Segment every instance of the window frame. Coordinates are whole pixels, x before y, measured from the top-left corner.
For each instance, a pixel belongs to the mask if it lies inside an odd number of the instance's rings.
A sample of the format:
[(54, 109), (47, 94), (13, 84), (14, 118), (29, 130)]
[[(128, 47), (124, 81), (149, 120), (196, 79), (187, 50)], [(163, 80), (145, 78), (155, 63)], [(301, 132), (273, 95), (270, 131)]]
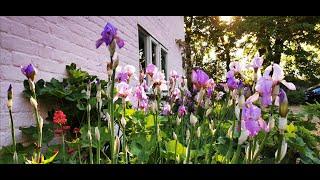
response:
[[(165, 78), (168, 79), (168, 49), (164, 46), (150, 34), (143, 28), (139, 25), (138, 26), (138, 37), (141, 33), (145, 38), (144, 39), (145, 52), (146, 62), (145, 60), (146, 65), (144, 66), (146, 66), (149, 64), (153, 63), (152, 60), (152, 44), (155, 44), (156, 46), (155, 51), (156, 54), (155, 59), (156, 57), (155, 63), (156, 61), (155, 65), (162, 70), (161, 54), (161, 50), (163, 50), (166, 54), (165, 60), (166, 62), (165, 68), (167, 73), (165, 74)], [(137, 38), (139, 39), (139, 37)]]

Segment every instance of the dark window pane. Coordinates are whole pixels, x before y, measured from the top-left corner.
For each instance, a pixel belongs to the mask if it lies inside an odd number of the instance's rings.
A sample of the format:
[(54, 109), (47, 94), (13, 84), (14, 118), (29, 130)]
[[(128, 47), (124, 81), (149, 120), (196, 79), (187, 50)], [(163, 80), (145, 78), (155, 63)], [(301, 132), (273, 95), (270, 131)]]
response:
[(152, 42), (152, 53), (151, 51), (152, 55), (152, 64), (157, 65), (156, 62), (156, 44)]
[(161, 59), (161, 70), (164, 72), (166, 80), (167, 78), (167, 52), (162, 49), (161, 50), (161, 57), (160, 55)]
[(146, 67), (146, 55), (145, 42), (146, 36), (143, 34), (139, 32), (139, 64), (140, 62), (139, 67), (140, 70), (144, 70)]

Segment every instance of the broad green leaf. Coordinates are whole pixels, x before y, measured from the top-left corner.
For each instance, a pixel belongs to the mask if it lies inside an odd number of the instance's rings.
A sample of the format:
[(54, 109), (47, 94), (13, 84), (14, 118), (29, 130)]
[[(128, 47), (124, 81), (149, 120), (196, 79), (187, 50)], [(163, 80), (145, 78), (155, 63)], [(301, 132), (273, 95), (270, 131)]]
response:
[(184, 159), (186, 156), (186, 150), (188, 149), (179, 142), (175, 140), (172, 140), (170, 141), (166, 144), (166, 149), (168, 152), (175, 153), (175, 147), (176, 149), (176, 153), (181, 157)]
[(146, 125), (145, 126), (147, 129), (155, 126), (154, 119), (154, 115), (150, 114), (151, 115), (147, 116), (146, 121)]

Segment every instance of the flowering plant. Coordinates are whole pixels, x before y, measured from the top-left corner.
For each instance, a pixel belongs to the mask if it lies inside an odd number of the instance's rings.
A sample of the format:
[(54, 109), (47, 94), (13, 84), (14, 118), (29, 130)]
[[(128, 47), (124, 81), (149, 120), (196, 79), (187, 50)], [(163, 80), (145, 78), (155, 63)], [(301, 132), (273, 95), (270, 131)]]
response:
[[(289, 107), (286, 89), (295, 90), (295, 85), (284, 80), (285, 76), (280, 65), (273, 63), (263, 70), (263, 57), (254, 57), (250, 65), (245, 65), (239, 62), (230, 63), (225, 83), (215, 82), (212, 77), (200, 68), (195, 68), (192, 72), (192, 89), (187, 88), (186, 78), (175, 71), (171, 71), (168, 78), (153, 64), (147, 65), (145, 71), (140, 71), (138, 75), (132, 65), (119, 66), (120, 57), (118, 53), (125, 45), (114, 26), (108, 22), (96, 43), (96, 48), (100, 48), (103, 43), (107, 46), (110, 58), (106, 68), (107, 80), (99, 79), (78, 68), (73, 64), (67, 66), (68, 77), (60, 81), (53, 78), (49, 83), (42, 80), (35, 82), (36, 68), (31, 64), (22, 68), (22, 72), (27, 78), (24, 83), (25, 87), (24, 95), (28, 98), (35, 111), (37, 126), (36, 154), (29, 163), (48, 163), (41, 152), (42, 136), (55, 133), (60, 141), (55, 144), (50, 144), (54, 136), (45, 141), (49, 154), (55, 151), (53, 158), (49, 158), (50, 162), (63, 163), (99, 164), (104, 163), (119, 164), (150, 163), (159, 164), (172, 163), (176, 164), (247, 163), (278, 163), (293, 162), (292, 153), (299, 153), (304, 162), (320, 163), (314, 143), (302, 147), (304, 142), (313, 142), (315, 137), (300, 124), (302, 121), (289, 113)], [(40, 100), (50, 103), (52, 109), (48, 112), (48, 122), (44, 123), (38, 112)], [(8, 91), (8, 109), (12, 107), (11, 85)], [(307, 133), (307, 138), (302, 135)]]

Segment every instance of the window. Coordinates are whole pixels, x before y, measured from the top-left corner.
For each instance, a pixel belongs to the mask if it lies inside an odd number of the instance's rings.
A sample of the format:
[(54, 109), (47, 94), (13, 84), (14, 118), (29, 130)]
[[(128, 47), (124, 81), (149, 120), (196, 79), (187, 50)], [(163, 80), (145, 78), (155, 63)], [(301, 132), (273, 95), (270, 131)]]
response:
[(146, 66), (151, 63), (157, 66), (165, 75), (166, 81), (168, 76), (167, 71), (167, 49), (160, 43), (144, 30), (139, 26), (138, 31), (139, 29), (139, 61), (140, 65), (139, 66), (140, 70), (145, 70)]

